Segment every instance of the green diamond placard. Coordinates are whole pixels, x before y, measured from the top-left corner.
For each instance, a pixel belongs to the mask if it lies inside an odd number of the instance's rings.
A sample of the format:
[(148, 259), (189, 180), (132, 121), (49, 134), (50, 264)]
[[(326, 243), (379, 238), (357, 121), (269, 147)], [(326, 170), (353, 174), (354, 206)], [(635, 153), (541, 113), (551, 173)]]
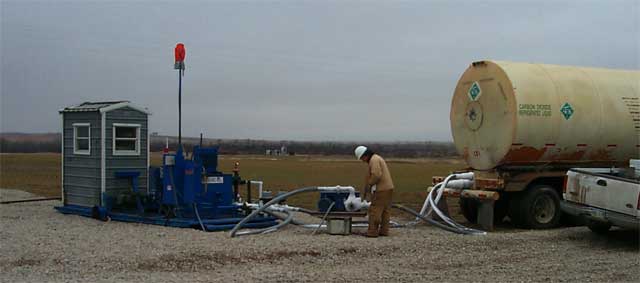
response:
[(473, 82), (473, 83), (468, 91), (468, 95), (469, 97), (472, 101), (476, 101), (480, 96), (482, 92), (482, 91), (477, 81)]
[(574, 110), (571, 105), (567, 102), (561, 107), (560, 111), (563, 115), (566, 120), (570, 119), (574, 112)]

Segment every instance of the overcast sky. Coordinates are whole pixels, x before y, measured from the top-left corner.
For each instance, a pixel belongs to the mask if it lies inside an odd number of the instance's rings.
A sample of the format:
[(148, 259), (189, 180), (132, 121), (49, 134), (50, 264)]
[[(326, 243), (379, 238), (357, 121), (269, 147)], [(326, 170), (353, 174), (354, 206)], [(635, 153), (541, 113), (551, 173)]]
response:
[(177, 42), (185, 43), (187, 68), (183, 83), (183, 135), (196, 136), (201, 132), (211, 138), (249, 138), (256, 139), (413, 141), (420, 140), (448, 141), (452, 139), (449, 123), (450, 101), (458, 78), (473, 60), (490, 59), (629, 69), (640, 69), (640, 1), (414, 1), (402, 2), (380, 1), (242, 1), (191, 1), (187, 3), (147, 1), (44, 1), (1, 1), (1, 70), (0, 131), (60, 132), (58, 109), (86, 101), (129, 100), (150, 110), (151, 131), (177, 136), (177, 71), (173, 70), (173, 48)]

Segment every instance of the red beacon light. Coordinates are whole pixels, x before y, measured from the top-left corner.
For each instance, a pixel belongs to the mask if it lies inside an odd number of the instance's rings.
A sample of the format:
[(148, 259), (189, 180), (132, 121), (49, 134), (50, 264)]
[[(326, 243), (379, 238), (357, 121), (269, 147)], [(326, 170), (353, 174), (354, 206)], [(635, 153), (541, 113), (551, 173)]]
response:
[(175, 54), (174, 69), (180, 70), (184, 70), (185, 66), (184, 61), (186, 56), (186, 52), (184, 46), (184, 44), (180, 43), (178, 43), (175, 48), (174, 53)]

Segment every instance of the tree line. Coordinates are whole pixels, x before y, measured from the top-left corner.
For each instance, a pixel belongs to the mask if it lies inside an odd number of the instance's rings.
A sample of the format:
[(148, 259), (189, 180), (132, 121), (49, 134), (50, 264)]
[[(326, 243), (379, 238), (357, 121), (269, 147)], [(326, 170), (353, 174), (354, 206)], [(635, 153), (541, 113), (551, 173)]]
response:
[(61, 153), (61, 143), (60, 139), (56, 140), (37, 141), (33, 141), (15, 140), (4, 138), (0, 138), (0, 153), (31, 153), (48, 152)]
[[(267, 150), (279, 150), (285, 146), (288, 155), (352, 155), (356, 146), (363, 144), (378, 153), (385, 156), (409, 158), (434, 157), (452, 157), (457, 156), (457, 152), (452, 142), (349, 142), (327, 141), (276, 141), (244, 139), (227, 140), (219, 139), (206, 139), (202, 141), (203, 146), (218, 146), (220, 154), (244, 154), (261, 155), (265, 154)], [(151, 148), (152, 151), (161, 151), (166, 145), (166, 138), (152, 139)], [(201, 142), (197, 139), (183, 139), (184, 148), (189, 151), (196, 145)], [(169, 142), (169, 149), (175, 149), (178, 141), (170, 137)]]
[[(218, 146), (220, 154), (242, 154), (263, 155), (268, 150), (280, 150), (282, 146), (286, 148), (286, 153), (290, 155), (351, 155), (357, 145), (364, 144), (374, 151), (384, 156), (412, 158), (427, 157), (449, 157), (458, 156), (453, 144), (449, 142), (352, 142), (320, 141), (316, 142), (306, 141), (276, 141), (245, 139), (206, 139), (202, 141), (204, 146)], [(0, 138), (0, 153), (14, 153), (61, 152), (61, 143), (58, 133), (58, 138), (39, 140)], [(169, 148), (173, 150), (177, 145), (177, 139), (173, 137), (152, 136), (150, 144), (151, 151), (158, 152), (165, 148), (167, 138), (169, 141)], [(191, 151), (194, 145), (200, 144), (200, 140), (196, 138), (183, 138), (184, 150)]]

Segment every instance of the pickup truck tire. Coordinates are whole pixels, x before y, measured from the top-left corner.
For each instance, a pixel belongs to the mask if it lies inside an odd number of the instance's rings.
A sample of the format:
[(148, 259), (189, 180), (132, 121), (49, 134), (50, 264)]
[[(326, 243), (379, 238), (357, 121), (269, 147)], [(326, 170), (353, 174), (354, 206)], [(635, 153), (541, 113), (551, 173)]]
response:
[(605, 234), (609, 231), (612, 226), (610, 223), (607, 223), (595, 221), (590, 220), (589, 222), (588, 220), (587, 227), (593, 232), (599, 234)]
[(548, 185), (536, 185), (525, 191), (514, 196), (510, 206), (510, 219), (518, 226), (535, 229), (544, 229), (558, 227), (561, 215), (560, 202), (560, 196), (554, 188)]

